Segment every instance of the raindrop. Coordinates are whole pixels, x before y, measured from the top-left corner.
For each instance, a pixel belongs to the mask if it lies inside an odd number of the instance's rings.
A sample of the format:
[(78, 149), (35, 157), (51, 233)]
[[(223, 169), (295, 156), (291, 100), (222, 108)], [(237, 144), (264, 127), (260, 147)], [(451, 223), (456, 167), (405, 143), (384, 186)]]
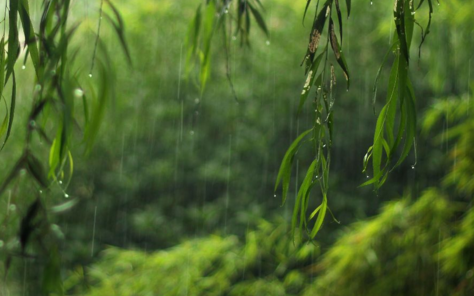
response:
[(39, 193), (42, 194), (44, 192), (41, 190), (39, 190)]
[(65, 198), (69, 198), (69, 196), (66, 192), (64, 195)]
[(370, 178), (368, 174), (366, 177), (367, 179)]
[(372, 2), (371, 0), (370, 5), (373, 5), (373, 1)]
[(266, 42), (267, 47), (268, 46), (270, 45), (270, 41), (268, 39)]
[(277, 196), (275, 193), (274, 195), (275, 199)]
[(317, 175), (316, 174), (315, 179), (319, 179), (319, 176)]
[(413, 165), (410, 167), (414, 170), (415, 169), (415, 165)]
[(199, 104), (200, 101), (199, 98), (197, 98), (194, 100), (195, 104)]
[(59, 182), (59, 184), (62, 184), (63, 183), (60, 179)]
[(326, 143), (325, 145), (324, 143), (322, 147), (325, 148), (326, 147)]
[(26, 68), (26, 66), (24, 65), (22, 65), (22, 70), (25, 70)]
[(82, 97), (84, 93), (82, 89), (80, 88), (78, 88), (74, 90), (74, 96), (78, 98), (81, 98)]
[(194, 131), (192, 129), (190, 132), (191, 137), (193, 134), (194, 136)]
[(411, 12), (411, 15), (415, 15), (416, 11), (412, 11), (414, 12)]
[(229, 12), (226, 8), (225, 13), (225, 14), (229, 14), (227, 13)]
[(89, 77), (90, 78), (92, 78), (92, 74), (90, 72)]

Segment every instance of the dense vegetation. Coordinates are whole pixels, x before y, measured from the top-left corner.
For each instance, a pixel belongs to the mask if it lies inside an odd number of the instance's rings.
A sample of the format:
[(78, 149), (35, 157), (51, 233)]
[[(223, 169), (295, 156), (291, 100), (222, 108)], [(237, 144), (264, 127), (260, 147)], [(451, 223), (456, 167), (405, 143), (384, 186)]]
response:
[[(351, 89), (347, 93), (342, 72), (337, 72), (332, 91), (335, 101), (328, 204), (341, 226), (328, 216), (315, 241), (309, 242), (304, 234), (290, 235), (293, 202), (303, 181), (312, 151), (300, 150), (294, 158), (287, 203), (281, 208), (281, 195), (273, 190), (283, 156), (296, 136), (314, 126), (314, 109), (304, 107), (297, 118), (301, 90), (306, 78), (298, 66), (306, 48), (309, 19), (301, 26), (305, 2), (263, 1), (265, 10), (260, 10), (269, 32), (250, 30), (250, 48), (226, 35), (228, 52), (223, 51), (223, 31), (216, 32), (210, 52), (209, 76), (203, 89), (199, 68), (186, 69), (187, 49), (185, 38), (197, 9), (192, 1), (137, 2), (124, 0), (112, 2), (123, 18), (133, 68), (129, 66), (121, 41), (121, 20), (106, 0), (102, 11), (112, 18), (113, 25), (103, 22), (93, 75), (89, 76), (96, 39), (100, 3), (94, 6), (73, 2), (70, 22), (82, 20), (68, 46), (81, 49), (72, 59), (63, 86), (76, 106), (72, 130), (66, 150), (74, 156), (74, 176), (69, 183), (69, 153), (56, 150), (58, 158), (49, 158), (51, 142), (33, 132), (32, 145), (25, 143), (34, 97), (37, 76), (32, 58), (26, 59), (25, 70), (21, 69), (26, 52), (22, 47), (15, 70), (17, 84), (15, 120), (7, 143), (0, 153), (1, 180), (5, 180), (28, 146), (45, 167), (57, 163), (49, 177), (47, 191), (36, 179), (33, 169), (19, 170), (14, 181), (6, 186), (0, 200), (0, 241), (2, 269), (1, 295), (76, 294), (107, 295), (341, 295), (469, 295), (473, 293), (474, 241), (471, 201), (474, 188), (473, 120), (470, 96), (473, 86), (470, 75), (473, 3), (458, 0), (436, 7), (429, 35), (417, 59), (420, 34), (413, 34), (410, 69), (418, 114), (416, 165), (413, 154), (392, 172), (386, 183), (376, 192), (358, 186), (375, 175), (369, 172), (360, 173), (377, 119), (373, 111), (373, 85), (379, 66), (393, 40), (393, 2), (353, 3), (350, 18), (344, 21), (344, 52), (351, 75)], [(61, 135), (61, 103), (51, 103), (50, 120), (40, 125), (51, 140)], [(102, 127), (94, 126), (95, 147), (83, 133), (88, 129), (81, 96), (89, 100), (90, 114), (101, 119)], [(390, 67), (383, 67), (377, 93), (383, 98), (388, 91)], [(322, 196), (314, 190), (306, 216), (321, 203)], [(42, 5), (30, 7), (32, 24), (41, 19)], [(42, 204), (40, 214), (25, 220), (39, 198)], [(10, 111), (12, 77), (3, 91)], [(420, 23), (426, 24), (428, 6), (417, 12)], [(97, 105), (107, 77), (109, 96)], [(19, 241), (24, 229), (28, 229), (28, 245)], [(377, 101), (374, 108), (379, 113), (385, 103)], [(390, 54), (386, 63), (394, 63), (398, 57)], [(57, 98), (56, 87), (50, 96)], [(311, 5), (307, 14), (316, 12)]]

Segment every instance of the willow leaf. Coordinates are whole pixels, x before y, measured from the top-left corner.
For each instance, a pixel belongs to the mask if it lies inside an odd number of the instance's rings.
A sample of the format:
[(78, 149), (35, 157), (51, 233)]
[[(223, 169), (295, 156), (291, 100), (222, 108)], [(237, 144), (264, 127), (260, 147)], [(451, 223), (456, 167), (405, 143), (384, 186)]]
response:
[(5, 71), (4, 71), (6, 63), (5, 56), (5, 44), (4, 37), (2, 37), (2, 39), (0, 41), (0, 98), (3, 98), (3, 92), (5, 84), (4, 80), (5, 78)]
[(347, 89), (349, 89), (350, 85), (350, 77), (347, 64), (344, 55), (340, 49), (336, 34), (335, 35), (334, 23), (331, 17), (330, 22), (330, 42), (337, 61), (343, 72), (347, 82)]
[(313, 181), (314, 173), (318, 164), (318, 159), (314, 159), (307, 171), (305, 178), (298, 191), (297, 197), (294, 208), (292, 219), (292, 232), (294, 233), (296, 226), (298, 218), (298, 214), (300, 211), (301, 206), (301, 213), (300, 220), (305, 219), (306, 208), (305, 207), (304, 201), (308, 195), (312, 186)]
[(319, 67), (321, 61), (326, 50), (319, 55), (313, 63), (311, 67), (311, 70), (308, 72), (306, 81), (303, 87), (303, 89), (301, 93), (299, 105), (297, 115), (301, 114), (302, 108), (309, 94), (311, 88), (314, 84), (316, 76), (317, 71)]
[[(19, 9), (19, 13), (23, 28), (25, 38), (25, 42), (28, 47), (27, 52), (30, 56), (34, 66), (36, 74), (38, 80), (41, 80), (42, 74), (40, 67), (40, 62), (38, 48), (36, 41), (36, 38), (34, 30), (29, 14), (29, 6), (27, 0), (22, 0)], [(25, 54), (25, 62), (28, 55), (28, 54)]]
[(411, 150), (412, 144), (413, 146), (416, 134), (416, 128), (417, 122), (415, 104), (415, 97), (413, 89), (410, 82), (407, 89), (407, 94), (408, 94), (405, 106), (407, 115), (407, 129), (406, 138), (403, 150), (401, 155), (394, 168), (400, 165), (405, 159), (408, 155)]
[(41, 186), (45, 188), (48, 187), (48, 180), (43, 169), (42, 163), (32, 154), (30, 154), (32, 153), (28, 154), (27, 161), (28, 169), (30, 173), (36, 180)]
[(327, 209), (327, 198), (325, 194), (323, 197), (323, 202), (322, 202), (320, 210), (315, 223), (311, 232), (311, 238), (313, 238), (316, 236), (320, 229), (323, 223)]
[(210, 56), (211, 42), (214, 30), (214, 23), (216, 10), (215, 7), (214, 2), (211, 1), (207, 6), (205, 16), (203, 32), (203, 42), (204, 50), (202, 54), (201, 61), (200, 77), (201, 87), (201, 94), (204, 90), (205, 86), (210, 74)]
[(395, 20), (396, 30), (400, 44), (400, 49), (403, 55), (407, 62), (408, 64), (409, 62), (409, 57), (408, 46), (406, 37), (405, 18), (404, 12), (405, 6), (405, 0), (396, 0), (394, 12), (394, 16)]
[[(399, 90), (399, 81), (400, 81), (399, 77), (400, 69), (399, 65), (403, 63), (403, 58), (401, 59), (397, 56), (392, 66), (391, 73), (390, 73), (388, 89), (388, 94), (386, 102), (387, 110), (386, 109), (385, 127), (387, 138), (388, 143), (392, 146), (394, 142), (394, 129), (395, 119), (397, 108), (397, 101), (399, 93), (396, 92)], [(405, 70), (403, 70), (402, 73), (403, 74)]]
[(387, 59), (390, 53), (394, 51), (396, 47), (396, 45), (395, 41), (385, 54), (381, 64), (377, 72), (373, 88), (373, 109), (375, 114), (375, 107), (377, 91), (378, 80), (379, 80), (382, 70)]
[(20, 48), (19, 47), (18, 33), (17, 22), (18, 8), (19, 4), (18, 0), (10, 0), (9, 11), (9, 32), (8, 45), (7, 68), (5, 80), (5, 85), (9, 78), (11, 74), (12, 74), (14, 70), (14, 66), (18, 56)]
[(311, 0), (307, 0), (304, 12), (303, 18), (303, 22), (304, 24), (305, 17), (308, 9), (311, 2)]
[(191, 71), (193, 63), (192, 62), (196, 54), (197, 50), (200, 30), (201, 22), (201, 5), (199, 5), (197, 9), (194, 17), (192, 22), (190, 23), (185, 43), (187, 49), (185, 69), (185, 76), (189, 75), (190, 70)]
[(339, 28), (340, 37), (341, 41), (341, 46), (343, 43), (343, 29), (342, 16), (339, 3), (339, 0), (335, 0), (336, 11), (337, 13)]
[(372, 151), (372, 156), (373, 172), (374, 176), (373, 179), (376, 179), (379, 174), (381, 170), (382, 152), (383, 146), (383, 134), (385, 117), (386, 115), (387, 105), (382, 108), (382, 109), (377, 120)]
[(71, 200), (66, 202), (52, 207), (51, 210), (51, 211), (55, 213), (59, 213), (64, 212), (73, 208), (79, 201), (79, 199), (75, 198), (76, 199), (71, 199)]
[(330, 5), (332, 2), (332, 0), (327, 0), (320, 11), (317, 15), (313, 23), (312, 29), (309, 38), (308, 48), (306, 53), (304, 62), (306, 62), (305, 74), (307, 73), (311, 66), (314, 60), (314, 57), (317, 51), (322, 32), (323, 31), (327, 16), (329, 15), (330, 9)]
[(311, 133), (312, 129), (306, 131), (301, 134), (297, 138), (291, 145), (287, 151), (284, 157), (280, 167), (275, 186), (274, 191), (276, 191), (281, 181), (282, 183), (282, 203), (285, 203), (290, 181), (291, 172), (291, 168), (294, 156), (297, 151), (302, 140), (310, 133)]
[(347, 12), (347, 17), (349, 18), (351, 10), (351, 0), (346, 0)]
[(8, 125), (6, 135), (4, 141), (0, 150), (2, 150), (4, 147), (11, 133), (14, 117), (15, 110), (16, 104), (16, 82), (15, 73), (13, 70), (12, 75), (12, 88), (11, 99), (9, 117)]
[(269, 33), (265, 22), (259, 11), (252, 6), (248, 1), (247, 4), (250, 9), (250, 10), (254, 16), (255, 19), (258, 25), (268, 38), (269, 34)]

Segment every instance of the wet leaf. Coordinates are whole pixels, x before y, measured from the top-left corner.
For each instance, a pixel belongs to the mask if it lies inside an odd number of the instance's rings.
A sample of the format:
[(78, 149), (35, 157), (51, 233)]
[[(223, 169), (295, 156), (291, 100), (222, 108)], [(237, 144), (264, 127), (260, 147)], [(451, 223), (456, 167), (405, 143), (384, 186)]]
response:
[(337, 61), (343, 72), (347, 82), (347, 89), (349, 89), (350, 85), (350, 77), (347, 64), (344, 56), (340, 48), (334, 28), (334, 23), (331, 17), (330, 22), (330, 42)]
[(342, 16), (339, 3), (339, 0), (335, 0), (336, 11), (337, 13), (339, 28), (340, 37), (341, 41), (341, 46), (343, 43), (343, 29)]
[(24, 253), (25, 250), (32, 233), (35, 229), (34, 219), (36, 218), (41, 207), (41, 204), (40, 199), (36, 199), (28, 208), (26, 215), (22, 218), (20, 226), (19, 237), (19, 238), (23, 253)]
[(285, 203), (288, 190), (290, 181), (291, 171), (291, 167), (293, 162), (293, 158), (296, 153), (297, 152), (302, 140), (309, 134), (313, 131), (310, 129), (300, 134), (297, 138), (291, 145), (287, 151), (284, 157), (280, 167), (275, 186), (274, 191), (276, 191), (281, 181), (282, 183), (282, 203)]
[(30, 173), (43, 188), (47, 188), (49, 186), (47, 177), (44, 171), (42, 163), (31, 153), (29, 153), (27, 157), (27, 162), (28, 170)]
[(25, 42), (28, 47), (27, 52), (25, 56), (25, 61), (29, 53), (35, 69), (36, 75), (38, 80), (42, 80), (42, 75), (41, 71), (39, 55), (34, 29), (29, 15), (29, 8), (27, 0), (22, 0), (19, 9), (19, 13), (23, 28), (25, 38)]
[(311, 238), (314, 238), (320, 230), (324, 220), (327, 209), (327, 198), (325, 194), (323, 197), (323, 201), (320, 207), (319, 213), (317, 217), (316, 221), (311, 232)]
[(79, 201), (78, 197), (74, 199), (71, 199), (71, 200), (61, 204), (51, 207), (51, 211), (54, 213), (59, 213), (67, 211), (73, 208)]
[[(300, 228), (303, 224), (306, 224), (306, 210), (307, 208), (305, 200), (309, 194), (311, 187), (312, 187), (314, 174), (317, 169), (318, 159), (314, 159), (307, 171), (305, 178), (298, 191), (297, 197), (295, 203), (292, 219), (292, 231), (293, 235), (297, 224), (299, 212), (301, 212), (300, 216), (300, 221), (303, 223), (300, 223)], [(300, 210), (301, 207), (301, 211)]]
[(18, 14), (19, 0), (10, 0), (9, 9), (9, 29), (8, 46), (7, 67), (6, 71), (5, 84), (8, 81), (14, 70), (14, 66), (20, 51), (18, 36), (17, 19)]
[(346, 0), (347, 14), (348, 18), (350, 16), (351, 8), (351, 0)]
[(248, 1), (247, 4), (250, 9), (250, 10), (254, 16), (255, 19), (258, 25), (268, 38), (269, 34), (265, 21), (259, 12), (259, 11), (254, 8)]
[(298, 108), (298, 115), (301, 114), (302, 108), (308, 96), (312, 86), (314, 85), (316, 74), (318, 70), (321, 61), (326, 50), (325, 50), (316, 58), (312, 65), (310, 70), (307, 75), (306, 81), (300, 96), (300, 100)]
[(12, 87), (11, 100), (10, 107), (9, 118), (6, 135), (4, 141), (0, 150), (2, 150), (4, 147), (11, 133), (13, 122), (16, 104), (16, 80), (14, 70), (12, 73)]

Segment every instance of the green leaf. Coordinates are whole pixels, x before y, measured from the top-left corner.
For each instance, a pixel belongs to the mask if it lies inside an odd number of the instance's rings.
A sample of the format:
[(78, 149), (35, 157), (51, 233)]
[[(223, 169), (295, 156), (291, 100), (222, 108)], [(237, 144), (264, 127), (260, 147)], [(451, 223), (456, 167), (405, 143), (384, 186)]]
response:
[(304, 12), (303, 18), (303, 22), (304, 24), (305, 17), (308, 9), (311, 2), (311, 0), (307, 0), (307, 1)]
[(51, 207), (51, 211), (54, 213), (59, 213), (67, 211), (73, 208), (79, 201), (78, 197), (74, 199), (71, 199), (71, 200), (61, 204)]
[(317, 71), (319, 67), (321, 61), (326, 50), (324, 50), (316, 59), (313, 63), (310, 70), (307, 75), (306, 81), (304, 85), (300, 96), (300, 100), (297, 115), (301, 114), (302, 108), (309, 94), (311, 88), (314, 84)]
[(10, 75), (14, 72), (14, 66), (18, 56), (20, 50), (19, 45), (18, 35), (17, 20), (19, 1), (17, 0), (10, 0), (9, 11), (9, 31), (8, 46), (7, 67), (5, 83), (9, 80)]
[(320, 11), (315, 18), (313, 24), (311, 32), (309, 38), (308, 48), (303, 62), (307, 62), (306, 63), (305, 73), (307, 73), (313, 63), (315, 54), (316, 54), (319, 44), (321, 36), (328, 13), (330, 10), (330, 5), (332, 2), (332, 0), (327, 0)]
[[(29, 8), (27, 0), (21, 0), (20, 8), (19, 9), (19, 13), (23, 28), (25, 38), (25, 42), (28, 47), (28, 52), (30, 56), (34, 66), (36, 74), (38, 80), (42, 80), (42, 71), (41, 71), (39, 55), (34, 29), (29, 16)], [(26, 54), (25, 59), (26, 61), (27, 56)]]
[(268, 38), (269, 34), (265, 21), (259, 12), (259, 11), (254, 8), (248, 1), (247, 4), (250, 9), (250, 10), (254, 16), (255, 19), (258, 25)]
[(4, 147), (11, 133), (12, 126), (14, 117), (16, 102), (16, 80), (14, 70), (12, 73), (12, 88), (11, 99), (9, 117), (8, 125), (5, 139), (4, 140), (3, 144), (0, 150), (2, 150)]
[(372, 159), (374, 179), (376, 179), (379, 174), (381, 170), (382, 153), (384, 124), (385, 119), (386, 115), (387, 105), (385, 105), (382, 109), (377, 120), (372, 151)]
[(27, 161), (28, 169), (30, 173), (43, 188), (47, 188), (49, 184), (48, 185), (48, 180), (44, 171), (41, 163), (33, 154), (29, 153), (27, 157)]
[(215, 7), (214, 2), (210, 2), (207, 6), (206, 9), (204, 23), (203, 34), (203, 44), (204, 50), (202, 54), (201, 61), (200, 77), (201, 87), (201, 94), (203, 93), (205, 86), (210, 75), (210, 57), (211, 41), (213, 36), (214, 30), (214, 23), (216, 11)]
[(336, 34), (335, 35), (334, 23), (331, 17), (330, 20), (330, 42), (337, 61), (343, 72), (347, 82), (347, 89), (349, 89), (350, 85), (350, 77), (347, 64), (344, 55), (340, 49)]
[(379, 78), (380, 78), (383, 67), (390, 53), (394, 51), (396, 47), (396, 43), (394, 42), (390, 48), (388, 50), (384, 56), (383, 60), (377, 72), (373, 88), (373, 109), (375, 114), (375, 107), (377, 91), (377, 87)]
[(335, 0), (335, 2), (336, 9), (338, 20), (339, 26), (339, 30), (341, 42), (341, 46), (343, 43), (343, 29), (342, 16), (339, 3), (339, 0)]
[(347, 14), (348, 18), (349, 18), (351, 10), (351, 0), (346, 0), (347, 12)]
[(405, 8), (405, 0), (396, 0), (394, 12), (394, 16), (395, 20), (396, 30), (400, 44), (400, 49), (402, 54), (406, 60), (407, 64), (409, 63), (409, 54), (407, 41), (406, 37), (405, 18), (404, 12)]
[[(306, 173), (304, 180), (299, 189), (295, 203), (292, 219), (292, 232), (293, 234), (296, 227), (298, 217), (298, 213), (301, 212), (300, 219), (300, 221), (305, 222), (306, 218), (305, 216), (306, 210), (305, 203), (307, 196), (308, 196), (313, 183), (314, 172), (316, 171), (316, 167), (318, 164), (318, 159), (314, 159)], [(300, 210), (301, 207), (301, 211)]]
[(281, 181), (282, 183), (282, 203), (285, 203), (290, 181), (291, 172), (291, 168), (293, 160), (293, 157), (298, 150), (301, 141), (309, 134), (310, 134), (313, 129), (309, 129), (298, 136), (296, 140), (291, 144), (284, 157), (280, 167), (275, 186), (274, 191), (276, 191)]
[(323, 195), (323, 201), (320, 207), (321, 207), (315, 223), (311, 232), (311, 238), (313, 238), (316, 236), (320, 229), (323, 223), (327, 209), (327, 199), (326, 195)]
[(38, 214), (39, 211), (41, 207), (41, 204), (40, 199), (36, 199), (28, 208), (26, 215), (22, 218), (20, 225), (19, 237), (21, 246), (24, 252), (32, 233), (36, 228), (37, 227), (34, 222), (34, 220)]
[(192, 61), (195, 57), (197, 52), (199, 36), (200, 29), (201, 23), (201, 5), (199, 5), (197, 9), (194, 17), (192, 21), (189, 26), (187, 35), (185, 43), (185, 47), (187, 48), (185, 72), (185, 76), (187, 77), (192, 69), (193, 63)]
[(387, 109), (386, 110), (386, 118), (384, 119), (385, 129), (387, 137), (387, 142), (391, 145), (393, 145), (394, 141), (393, 133), (397, 106), (398, 92), (397, 94), (400, 79), (399, 78), (400, 63), (401, 59), (404, 64), (403, 58), (397, 56), (392, 66), (390, 75), (389, 80), (388, 90), (386, 102)]
[(401, 164), (405, 159), (408, 155), (411, 149), (415, 142), (416, 132), (416, 128), (417, 122), (415, 104), (415, 97), (412, 85), (409, 82), (407, 90), (408, 95), (405, 106), (407, 115), (407, 129), (406, 138), (401, 156), (394, 167), (395, 168)]
[(4, 80), (5, 78), (5, 71), (4, 71), (6, 63), (5, 56), (5, 45), (4, 36), (0, 41), (0, 99), (3, 98), (3, 92), (5, 84)]
[(107, 14), (104, 14), (113, 26), (115, 30), (121, 44), (121, 46), (127, 58), (129, 65), (132, 65), (132, 59), (129, 50), (128, 45), (125, 39), (125, 25), (121, 16), (119, 12), (110, 0), (106, 0), (106, 2), (111, 8), (114, 14), (117, 21), (118, 22), (114, 22)]

